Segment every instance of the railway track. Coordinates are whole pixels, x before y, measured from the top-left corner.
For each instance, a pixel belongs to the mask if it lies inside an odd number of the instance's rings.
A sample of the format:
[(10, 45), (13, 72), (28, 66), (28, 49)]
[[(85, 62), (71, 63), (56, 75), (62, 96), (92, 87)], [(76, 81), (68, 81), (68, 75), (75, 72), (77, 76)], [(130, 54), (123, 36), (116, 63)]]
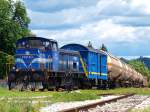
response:
[(142, 96), (138, 95), (134, 95), (132, 96), (118, 100), (117, 101), (113, 103), (109, 103), (102, 106), (97, 105), (95, 108), (92, 108), (88, 109), (88, 112), (128, 112), (134, 108), (136, 106), (140, 104), (145, 100), (149, 98), (150, 96)]
[[(95, 112), (93, 111), (98, 112), (112, 112), (112, 110), (110, 111), (109, 107), (108, 110), (104, 111), (100, 110), (102, 109), (98, 107), (102, 107), (111, 103), (113, 103), (123, 100), (121, 99), (126, 99), (131, 97), (135, 95), (133, 94), (125, 94), (127, 95), (122, 95), (118, 97), (107, 100), (101, 101), (94, 103), (89, 104), (77, 107), (66, 109), (59, 111), (60, 112), (85, 112), (89, 111), (90, 112)], [(116, 110), (115, 112), (117, 112)]]

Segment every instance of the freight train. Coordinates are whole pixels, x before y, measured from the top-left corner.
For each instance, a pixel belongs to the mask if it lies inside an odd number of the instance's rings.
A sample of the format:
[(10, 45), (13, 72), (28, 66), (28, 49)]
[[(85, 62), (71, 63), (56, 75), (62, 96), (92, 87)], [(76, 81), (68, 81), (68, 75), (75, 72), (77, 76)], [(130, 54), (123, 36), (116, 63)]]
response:
[(24, 37), (26, 38), (19, 39), (16, 44), (17, 49), (16, 50), (15, 59), (15, 63), (12, 69), (8, 75), (8, 85), (9, 89), (15, 88), (18, 84), (21, 88), (29, 88), (33, 90), (37, 89), (53, 89), (64, 88), (64, 90), (68, 86), (72, 88), (81, 88), (81, 89), (94, 87), (99, 88), (112, 88), (120, 86), (123, 87), (131, 86), (140, 87), (146, 86), (147, 82), (147, 79), (139, 73), (135, 71), (132, 67), (110, 54), (106, 52), (89, 47), (79, 44), (69, 44), (65, 45), (58, 49), (58, 45), (57, 41), (40, 37)]

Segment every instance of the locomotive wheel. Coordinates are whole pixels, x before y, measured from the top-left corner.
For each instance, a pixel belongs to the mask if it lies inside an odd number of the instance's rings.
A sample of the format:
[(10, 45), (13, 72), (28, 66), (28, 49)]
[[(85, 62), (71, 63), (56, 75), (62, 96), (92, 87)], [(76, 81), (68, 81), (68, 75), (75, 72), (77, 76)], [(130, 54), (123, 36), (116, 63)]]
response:
[(12, 82), (15, 81), (15, 74), (13, 73), (9, 73), (8, 78), (8, 87), (10, 91), (12, 89), (11, 85), (12, 87)]
[(8, 77), (8, 81), (11, 82), (15, 80), (15, 74), (13, 73), (9, 73)]
[(11, 87), (11, 83), (12, 82), (8, 81), (8, 86), (9, 90), (13, 89)]
[(44, 89), (48, 89), (48, 84), (47, 83), (43, 81), (42, 83), (43, 89), (40, 90), (44, 91)]

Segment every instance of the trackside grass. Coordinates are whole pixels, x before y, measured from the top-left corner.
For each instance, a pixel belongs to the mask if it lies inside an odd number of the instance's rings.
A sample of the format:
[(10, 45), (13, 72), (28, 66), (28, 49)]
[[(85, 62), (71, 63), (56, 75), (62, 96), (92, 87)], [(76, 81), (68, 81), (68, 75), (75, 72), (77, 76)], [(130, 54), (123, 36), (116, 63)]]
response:
[(0, 101), (0, 112), (36, 112), (36, 108), (32, 106), (31, 102), (25, 102), (19, 103), (13, 102), (9, 102), (5, 100), (1, 100), (3, 101)]
[(64, 92), (60, 93), (62, 94), (58, 93), (54, 94), (52, 98), (51, 99), (52, 102), (65, 102), (74, 101), (78, 101), (91, 100), (100, 98), (100, 97), (93, 93), (90, 93), (90, 94), (86, 92), (76, 93), (78, 92), (69, 92), (71, 93)]
[(39, 92), (25, 91), (22, 92), (17, 90), (13, 90), (9, 91), (8, 89), (4, 88), (0, 88), (0, 97), (31, 97), (44, 96), (50, 96), (54, 93), (56, 92), (51, 91), (53, 92), (46, 91), (48, 92)]
[[(9, 91), (9, 90), (4, 88), (0, 88), (0, 97), (35, 97), (42, 96), (53, 97), (54, 94), (54, 96), (56, 95), (60, 96), (58, 94), (66, 93), (68, 92), (63, 92), (47, 91), (42, 92), (38, 91), (39, 92), (25, 91), (21, 92), (17, 90), (15, 90)], [(87, 94), (111, 94), (109, 93), (116, 94), (122, 94), (131, 93), (135, 93), (141, 95), (150, 95), (150, 88), (116, 88), (118, 89), (102, 90), (80, 90), (79, 89), (80, 93)], [(77, 94), (80, 94), (76, 92), (74, 92)]]
[(88, 93), (91, 94), (89, 93), (102, 94), (121, 94), (134, 93), (140, 95), (150, 95), (150, 88), (115, 88), (117, 89), (103, 90), (81, 90), (82, 93)]
[(148, 108), (140, 109), (136, 109), (129, 111), (132, 112), (150, 112), (150, 107), (146, 107)]
[(58, 102), (62, 102), (77, 101), (90, 100), (99, 98), (99, 96), (98, 96), (94, 93), (91, 94), (84, 92), (83, 93), (79, 91), (80, 92), (74, 92), (74, 91), (67, 93), (69, 92), (56, 92), (52, 91), (42, 92), (37, 92), (27, 91), (21, 92), (17, 90), (10, 91), (6, 89), (2, 88), (0, 88), (0, 112), (38, 112), (40, 108), (40, 107), (48, 105), (52, 103)]
[[(96, 95), (99, 94), (122, 94), (133, 93), (141, 95), (150, 95), (150, 88), (121, 88), (106, 90), (80, 90), (69, 92), (69, 93), (65, 91), (66, 92), (61, 92), (49, 91), (39, 92), (25, 91), (21, 92), (17, 90), (14, 90), (10, 91), (4, 88), (0, 88), (0, 112), (38, 112), (39, 108), (56, 102), (63, 102), (76, 101), (91, 100), (100, 98), (101, 97)], [(150, 108), (143, 110), (136, 112), (149, 112), (150, 110)]]
[(22, 91), (14, 90), (10, 91), (4, 88), (0, 88), (0, 98), (16, 99), (25, 100), (31, 99), (32, 100), (42, 99), (51, 100), (53, 102), (57, 102), (64, 101), (62, 102), (71, 101), (77, 101), (90, 100), (94, 99), (99, 98), (96, 94), (97, 93), (90, 93), (90, 94), (87, 92), (77, 92), (73, 91), (68, 93), (69, 92), (63, 91), (65, 92), (48, 91), (44, 92), (46, 91), (42, 92), (38, 91), (39, 92), (26, 91), (20, 92)]

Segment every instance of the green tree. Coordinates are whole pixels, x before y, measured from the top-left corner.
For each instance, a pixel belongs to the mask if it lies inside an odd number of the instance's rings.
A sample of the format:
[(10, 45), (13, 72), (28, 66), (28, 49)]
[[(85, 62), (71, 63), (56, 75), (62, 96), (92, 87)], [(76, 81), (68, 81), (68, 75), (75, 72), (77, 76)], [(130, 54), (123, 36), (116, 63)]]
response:
[(30, 22), (30, 20), (27, 15), (26, 9), (24, 5), (21, 1), (14, 2), (13, 0), (0, 0), (0, 77), (4, 77), (6, 74), (8, 64), (13, 63), (13, 57), (10, 55), (13, 55), (15, 50), (15, 44), (17, 40), (25, 36), (27, 36), (31, 34), (30, 29), (29, 31), (28, 26)]
[(136, 60), (132, 60), (130, 61), (129, 62), (129, 63), (135, 70), (139, 72), (143, 75), (148, 77), (149, 80), (150, 78), (150, 70), (145, 66), (143, 62)]
[(27, 17), (27, 13), (24, 4), (20, 1), (15, 2), (11, 0), (0, 0), (0, 50), (5, 52), (9, 54), (14, 54), (15, 44), (18, 39), (24, 37), (24, 36), (28, 36), (30, 34), (30, 30), (28, 28), (28, 24), (30, 23), (30, 19)]

